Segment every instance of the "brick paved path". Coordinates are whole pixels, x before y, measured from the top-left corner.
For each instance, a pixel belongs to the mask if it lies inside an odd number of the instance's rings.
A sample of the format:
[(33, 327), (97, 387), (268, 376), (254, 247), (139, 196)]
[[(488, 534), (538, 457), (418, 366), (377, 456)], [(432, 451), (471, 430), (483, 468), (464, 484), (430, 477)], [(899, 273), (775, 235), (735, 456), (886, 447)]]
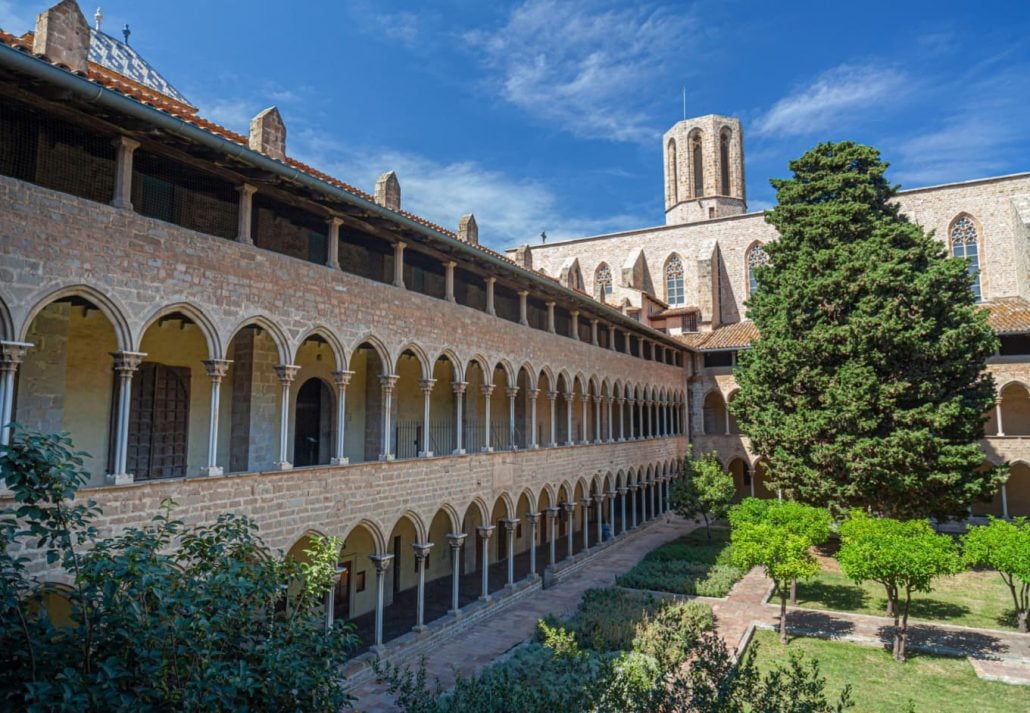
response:
[[(454, 681), (452, 666), (465, 676), (471, 675), (534, 635), (537, 621), (549, 614), (560, 616), (570, 615), (576, 608), (584, 592), (588, 589), (612, 585), (616, 576), (629, 570), (648, 552), (663, 543), (685, 534), (696, 526), (672, 514), (667, 521), (663, 520), (651, 524), (644, 530), (621, 542), (614, 542), (580, 570), (551, 588), (535, 592), (508, 608), (452, 636), (443, 635), (426, 660), (430, 682), (436, 676), (446, 688)], [(373, 680), (355, 686), (352, 692), (357, 698), (355, 709), (366, 713), (397, 710), (383, 686)], [(402, 655), (392, 660), (397, 663), (412, 664), (418, 662)]]

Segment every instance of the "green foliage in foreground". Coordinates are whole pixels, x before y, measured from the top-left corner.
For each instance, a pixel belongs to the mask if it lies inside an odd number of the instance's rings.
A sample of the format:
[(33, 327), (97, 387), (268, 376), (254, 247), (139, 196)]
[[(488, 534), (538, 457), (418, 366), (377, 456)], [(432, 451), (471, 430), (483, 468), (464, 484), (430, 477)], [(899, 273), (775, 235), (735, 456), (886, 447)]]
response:
[(953, 540), (946, 535), (937, 534), (925, 520), (900, 521), (888, 518), (875, 518), (856, 510), (840, 527), (842, 546), (837, 555), (842, 570), (849, 578), (858, 583), (869, 580), (877, 582), (884, 586), (889, 608), (889, 614), (894, 616), (894, 638), (893, 653), (896, 660), (904, 662), (908, 620), (913, 592), (931, 592), (933, 580), (944, 575), (955, 574), (961, 569), (958, 551)]
[[(356, 642), (347, 626), (325, 630), (321, 604), (330, 582), (318, 565), (307, 569), (268, 550), (251, 519), (224, 514), (214, 524), (187, 527), (162, 513), (147, 527), (130, 529), (115, 538), (100, 539), (91, 523), (100, 512), (94, 503), (74, 497), (88, 476), (67, 438), (16, 432), (17, 437), (0, 457), (0, 467), (18, 507), (0, 511), (0, 708), (7, 710), (99, 712), (152, 710), (261, 711), (337, 711), (350, 703), (338, 667)], [(70, 577), (65, 620), (54, 626), (46, 612), (49, 598), (18, 553), (27, 548), (41, 548), (50, 564), (60, 565)], [(339, 542), (317, 542), (312, 560), (320, 563), (337, 551)]]
[[(474, 678), (460, 678), (448, 693), (429, 683), (424, 662), (415, 670), (376, 663), (375, 667), (405, 713), (551, 713), (556, 710), (565, 713), (667, 713), (689, 710), (699, 713), (829, 713), (850, 708), (849, 692), (846, 688), (836, 702), (828, 702), (817, 662), (796, 657), (763, 677), (757, 669), (753, 650), (735, 667), (724, 644), (711, 630), (711, 612), (696, 603), (664, 603), (645, 596), (610, 589), (589, 591), (569, 628), (555, 622), (540, 622), (538, 641), (520, 648), (507, 660), (490, 667)], [(586, 648), (587, 640), (609, 647), (627, 638), (618, 634), (599, 635), (596, 624), (603, 613), (611, 617), (627, 617), (631, 623), (612, 622), (613, 632), (632, 629), (637, 632), (627, 650)], [(584, 629), (583, 621), (596, 622)]]
[(647, 554), (633, 569), (617, 578), (616, 583), (621, 586), (638, 589), (717, 597), (725, 596), (736, 582), (743, 576), (744, 571), (733, 564), (732, 549), (726, 529), (712, 529), (710, 539), (696, 531), (658, 547)]
[(1009, 522), (991, 517), (988, 526), (972, 526), (962, 538), (963, 560), (969, 566), (987, 566), (997, 571), (1011, 594), (1019, 630), (1025, 634), (1028, 630), (1028, 613), (1030, 609), (1030, 524), (1024, 516)]
[(722, 469), (714, 453), (707, 453), (696, 459), (691, 459), (689, 455), (681, 460), (682, 477), (674, 480), (671, 492), (672, 507), (675, 512), (686, 519), (703, 518), (706, 534), (711, 538), (711, 521), (724, 518), (736, 493), (732, 475)]
[(778, 205), (765, 216), (781, 237), (764, 245), (770, 264), (756, 268), (757, 289), (748, 301), (748, 313), (762, 337), (740, 353), (735, 375), (741, 390), (729, 406), (756, 452), (768, 457), (770, 483), (802, 502), (831, 507), (836, 514), (857, 506), (894, 517), (964, 517), (971, 503), (991, 496), (1004, 478), (1001, 469), (982, 470), (983, 413), (995, 402), (993, 381), (984, 364), (999, 344), (981, 308), (975, 303), (967, 261), (950, 258), (943, 244), (902, 214), (896, 191), (885, 176), (888, 165), (874, 148), (849, 142), (822, 143), (789, 164), (792, 177), (773, 181)]
[(820, 674), (825, 678), (827, 691), (838, 691), (846, 685), (851, 685), (856, 712), (867, 713), (901, 712), (911, 710), (921, 713), (1010, 713), (1027, 709), (1030, 692), (1027, 687), (979, 679), (968, 659), (936, 656), (921, 653), (908, 659), (903, 666), (891, 665), (891, 654), (877, 647), (868, 647), (852, 643), (809, 638), (792, 638), (788, 647), (777, 646), (774, 632), (758, 631), (751, 646), (758, 645), (756, 657), (758, 670), (764, 673), (776, 666), (784, 666), (792, 655), (802, 654), (807, 658), (820, 661)]

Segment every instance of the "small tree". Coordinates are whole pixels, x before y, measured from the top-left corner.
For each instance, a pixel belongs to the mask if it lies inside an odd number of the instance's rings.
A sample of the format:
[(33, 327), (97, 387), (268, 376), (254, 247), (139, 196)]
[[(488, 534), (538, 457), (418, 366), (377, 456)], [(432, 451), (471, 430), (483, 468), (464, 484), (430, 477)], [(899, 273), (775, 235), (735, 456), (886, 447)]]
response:
[(698, 517), (704, 518), (707, 540), (711, 540), (710, 527), (711, 521), (725, 517), (735, 494), (735, 488), (732, 475), (722, 470), (714, 454), (708, 453), (694, 461), (685, 456), (680, 464), (683, 477), (674, 480), (672, 491), (672, 501), (674, 510), (684, 518), (698, 521)]
[(819, 566), (810, 550), (812, 544), (806, 536), (794, 533), (789, 527), (767, 521), (754, 522), (746, 520), (734, 525), (731, 536), (734, 562), (746, 569), (756, 566), (763, 566), (767, 575), (774, 581), (780, 600), (780, 639), (783, 644), (787, 644), (787, 600), (790, 583), (795, 580), (810, 577), (819, 572)]
[[(766, 522), (776, 526), (785, 528), (790, 532), (806, 539), (811, 547), (821, 545), (829, 539), (832, 520), (828, 510), (791, 501), (769, 500), (762, 500), (755, 498), (747, 498), (731, 509), (729, 515), (731, 527), (737, 527), (745, 523)], [(796, 605), (796, 578), (790, 584), (790, 605)]]
[(893, 657), (898, 661), (905, 661), (908, 618), (912, 592), (931, 592), (934, 579), (960, 571), (960, 561), (955, 543), (949, 536), (935, 533), (927, 521), (919, 520), (900, 521), (888, 518), (874, 518), (857, 510), (841, 527), (842, 546), (837, 556), (844, 574), (855, 582), (874, 581), (884, 586), (888, 604), (888, 615), (894, 615)]
[(1030, 522), (1024, 517), (1016, 518), (1011, 522), (991, 517), (989, 525), (971, 527), (962, 539), (963, 559), (968, 566), (987, 566), (997, 571), (1009, 589), (1012, 596), (1019, 632), (1028, 633), (1028, 611), (1030, 607)]

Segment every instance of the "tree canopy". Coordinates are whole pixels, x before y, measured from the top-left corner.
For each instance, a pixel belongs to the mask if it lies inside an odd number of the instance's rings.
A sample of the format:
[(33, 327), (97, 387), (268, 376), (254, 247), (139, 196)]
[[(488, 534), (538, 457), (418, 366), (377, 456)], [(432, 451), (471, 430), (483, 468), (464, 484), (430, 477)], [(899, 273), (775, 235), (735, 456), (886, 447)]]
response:
[(984, 458), (977, 441), (983, 436), (984, 412), (994, 401), (994, 386), (984, 364), (998, 343), (974, 297), (966, 262), (948, 257), (944, 246), (899, 212), (897, 189), (884, 178), (887, 165), (873, 148), (849, 142), (821, 144), (789, 164), (794, 177), (774, 181), (778, 205), (766, 215), (781, 237), (765, 246), (771, 264), (755, 268), (758, 288), (748, 301), (748, 314), (762, 335), (739, 359), (736, 377), (741, 389), (730, 407), (755, 451), (768, 457), (770, 481), (796, 499), (840, 511), (857, 506), (895, 517), (964, 517), (972, 501), (990, 497), (1004, 477), (997, 469), (982, 469)]
[(695, 460), (687, 456), (682, 459), (681, 466), (683, 477), (676, 479), (673, 483), (671, 496), (674, 512), (687, 519), (703, 518), (708, 538), (710, 540), (710, 521), (725, 517), (735, 494), (735, 488), (732, 476), (724, 471), (713, 453), (708, 453)]
[(991, 517), (987, 526), (972, 526), (962, 538), (964, 560), (968, 566), (987, 566), (997, 571), (1009, 589), (1013, 600), (1018, 629), (1022, 632), (1028, 632), (1028, 614), (1030, 610), (1030, 521), (1023, 517), (1008, 521)]

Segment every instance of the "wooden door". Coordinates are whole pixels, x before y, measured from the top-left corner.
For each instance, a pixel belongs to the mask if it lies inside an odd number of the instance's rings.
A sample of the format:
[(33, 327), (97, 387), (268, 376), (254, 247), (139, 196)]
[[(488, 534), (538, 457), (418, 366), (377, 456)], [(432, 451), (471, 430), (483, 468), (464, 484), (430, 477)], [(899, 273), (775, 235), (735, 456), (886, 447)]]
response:
[(353, 562), (349, 560), (339, 564), (340, 572), (337, 580), (334, 598), (334, 621), (344, 622), (350, 618), (351, 587), (350, 585), (353, 566)]
[(173, 477), (186, 476), (190, 393), (190, 369), (186, 367), (173, 367), (153, 362), (143, 362), (133, 377), (128, 438), (127, 471), (140, 480)]

